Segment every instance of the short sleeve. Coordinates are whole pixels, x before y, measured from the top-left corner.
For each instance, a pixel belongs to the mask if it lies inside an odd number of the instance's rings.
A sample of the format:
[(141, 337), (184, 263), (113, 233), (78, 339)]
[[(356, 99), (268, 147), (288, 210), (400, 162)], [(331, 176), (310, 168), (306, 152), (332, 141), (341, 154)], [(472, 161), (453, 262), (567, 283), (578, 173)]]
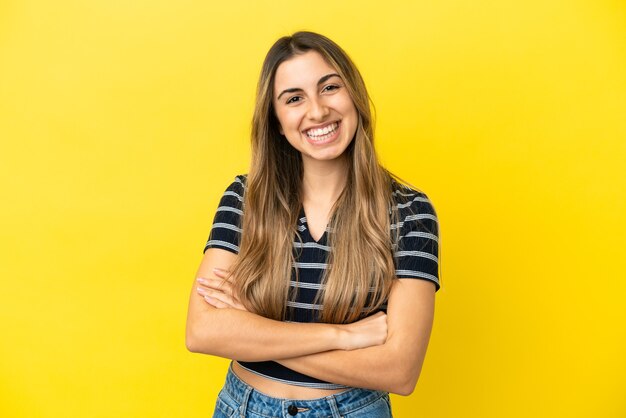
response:
[(241, 231), (241, 220), (243, 213), (243, 201), (245, 185), (245, 176), (237, 176), (225, 191), (221, 199), (215, 214), (210, 234), (204, 248), (204, 253), (209, 248), (220, 248), (238, 254)]
[(394, 196), (397, 203), (399, 223), (393, 226), (400, 230), (394, 254), (396, 265), (396, 278), (411, 278), (428, 280), (434, 282), (437, 292), (440, 288), (439, 271), (439, 228), (437, 216), (434, 207), (426, 194), (404, 187), (394, 190)]

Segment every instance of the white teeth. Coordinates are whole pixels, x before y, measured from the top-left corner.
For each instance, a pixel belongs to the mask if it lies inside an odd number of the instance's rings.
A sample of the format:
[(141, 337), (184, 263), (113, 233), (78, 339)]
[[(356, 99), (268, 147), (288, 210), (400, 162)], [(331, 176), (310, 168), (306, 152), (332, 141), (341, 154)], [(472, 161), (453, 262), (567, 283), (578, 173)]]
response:
[(314, 139), (321, 139), (318, 137), (322, 136), (325, 136), (330, 133), (334, 132), (337, 128), (338, 127), (338, 123), (336, 122), (322, 129), (312, 129), (306, 132), (306, 134), (310, 137)]

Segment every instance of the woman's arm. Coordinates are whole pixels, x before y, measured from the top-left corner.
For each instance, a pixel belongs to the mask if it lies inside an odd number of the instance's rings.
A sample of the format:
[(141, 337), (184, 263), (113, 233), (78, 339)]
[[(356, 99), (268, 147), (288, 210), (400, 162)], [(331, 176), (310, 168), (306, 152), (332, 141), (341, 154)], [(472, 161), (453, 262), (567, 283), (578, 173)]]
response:
[(434, 285), (428, 281), (412, 279), (399, 279), (394, 282), (388, 303), (388, 337), (385, 344), (349, 352), (338, 350), (277, 361), (289, 368), (316, 378), (343, 385), (382, 390), (408, 396), (414, 389), (420, 374), (431, 332), (434, 315)]
[[(434, 315), (435, 285), (427, 280), (413, 279), (397, 279), (392, 286), (387, 308), (388, 336), (384, 344), (352, 351), (336, 350), (280, 360), (276, 360), (285, 366), (302, 373), (323, 380), (348, 386), (382, 390), (408, 396), (414, 389), (421, 371), (432, 327)], [(218, 298), (208, 302), (219, 308), (235, 306), (236, 298), (232, 299), (232, 288), (227, 284), (217, 289), (214, 283), (209, 283), (208, 290)], [(218, 272), (219, 277), (226, 277), (226, 272)]]
[[(336, 325), (313, 323), (291, 323), (271, 320), (241, 309), (231, 308), (218, 309), (208, 304), (198, 290), (198, 283), (194, 281), (189, 302), (186, 331), (186, 346), (190, 351), (245, 361), (262, 361), (289, 358), (332, 350), (351, 350), (383, 343), (387, 335), (386, 316), (382, 314), (350, 325)], [(210, 247), (205, 253), (196, 276), (212, 280), (219, 279), (214, 269), (229, 270), (238, 256), (228, 251)]]
[(435, 286), (430, 281), (415, 279), (398, 279), (394, 282), (388, 302), (387, 318), (388, 324), (388, 337), (384, 344), (348, 352), (339, 350), (287, 359), (277, 361), (294, 370), (319, 379), (343, 385), (381, 390), (407, 396), (413, 392), (421, 371), (433, 323), (434, 315)]

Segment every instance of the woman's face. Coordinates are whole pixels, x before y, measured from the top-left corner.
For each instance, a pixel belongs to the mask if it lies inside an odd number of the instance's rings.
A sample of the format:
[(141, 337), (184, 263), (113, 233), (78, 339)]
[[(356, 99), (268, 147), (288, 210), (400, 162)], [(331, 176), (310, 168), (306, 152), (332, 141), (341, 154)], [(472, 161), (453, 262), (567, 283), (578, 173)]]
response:
[(280, 133), (285, 136), (290, 144), (301, 153), (304, 163), (315, 161), (334, 161), (341, 157), (355, 135), (358, 122), (357, 111), (342, 79), (334, 68), (330, 66), (317, 51), (309, 51), (303, 54), (296, 55), (278, 66), (275, 76), (273, 102), (279, 124)]

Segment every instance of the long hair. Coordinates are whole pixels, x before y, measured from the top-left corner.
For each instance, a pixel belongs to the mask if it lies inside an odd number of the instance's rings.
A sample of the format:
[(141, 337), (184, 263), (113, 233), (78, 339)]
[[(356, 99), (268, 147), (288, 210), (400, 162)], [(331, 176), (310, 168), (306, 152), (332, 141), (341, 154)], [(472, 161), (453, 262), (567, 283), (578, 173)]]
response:
[(290, 296), (289, 287), (295, 258), (293, 244), (294, 237), (299, 236), (296, 227), (302, 201), (302, 189), (303, 169), (301, 156), (280, 133), (273, 103), (273, 91), (276, 70), (281, 63), (295, 56), (312, 50), (318, 52), (340, 75), (357, 110), (358, 122), (355, 136), (346, 151), (349, 163), (346, 186), (333, 206), (329, 223), (329, 266), (323, 277), (323, 285), (317, 296), (317, 302), (323, 306), (320, 321), (331, 323), (346, 323), (351, 322), (381, 307), (387, 298), (395, 272), (393, 258), (390, 224), (397, 216), (397, 208), (393, 205), (391, 192), (392, 176), (379, 164), (374, 147), (374, 130), (369, 96), (360, 73), (348, 55), (330, 39), (312, 32), (297, 32), (290, 36), (282, 37), (271, 47), (264, 61), (259, 79), (251, 133), (252, 159), (246, 182), (239, 257), (232, 270), (235, 288), (248, 309), (269, 318), (281, 320), (286, 318), (286, 302)]

